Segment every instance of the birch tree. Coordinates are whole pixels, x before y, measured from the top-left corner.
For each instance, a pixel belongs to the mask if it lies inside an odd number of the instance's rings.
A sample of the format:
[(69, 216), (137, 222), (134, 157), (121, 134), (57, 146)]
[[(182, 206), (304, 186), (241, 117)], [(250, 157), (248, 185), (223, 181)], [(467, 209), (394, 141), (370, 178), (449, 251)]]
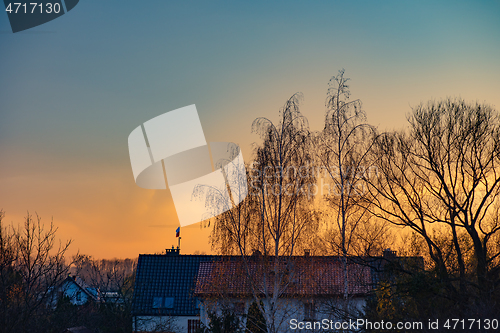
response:
[[(236, 207), (217, 217), (214, 222), (214, 230), (211, 237), (212, 245), (228, 254), (236, 254), (241, 255), (254, 300), (265, 318), (268, 333), (278, 332), (282, 329), (289, 310), (280, 299), (289, 284), (290, 274), (285, 274), (289, 258), (296, 253), (299, 246), (307, 243), (317, 230), (318, 221), (310, 207), (314, 194), (310, 192), (310, 187), (314, 185), (315, 179), (307, 168), (312, 165), (313, 157), (309, 148), (309, 133), (307, 121), (299, 110), (300, 95), (295, 94), (285, 104), (281, 110), (279, 123), (275, 124), (267, 118), (257, 118), (252, 125), (252, 130), (261, 136), (263, 143), (255, 148), (255, 158), (248, 171), (249, 191), (248, 197)], [(256, 275), (252, 271), (250, 261), (257, 261), (261, 273)], [(258, 257), (249, 258), (255, 253), (259, 253)]]
[[(343, 290), (344, 306), (344, 316), (348, 316), (348, 267), (349, 263), (348, 257), (353, 254), (370, 255), (380, 250), (380, 246), (376, 247), (388, 232), (387, 227), (383, 224), (375, 224), (371, 218), (367, 208), (370, 204), (367, 194), (365, 180), (371, 173), (376, 171), (370, 161), (370, 151), (375, 130), (373, 126), (366, 123), (366, 115), (362, 108), (360, 99), (350, 100), (349, 79), (344, 76), (344, 70), (342, 70), (330, 80), (326, 103), (325, 127), (316, 137), (316, 157), (321, 169), (319, 185), (322, 194), (333, 213), (328, 223), (326, 239), (331, 247), (331, 251), (342, 256), (344, 286)], [(366, 253), (358, 253), (361, 248)], [(324, 181), (323, 176), (326, 176), (326, 185)]]

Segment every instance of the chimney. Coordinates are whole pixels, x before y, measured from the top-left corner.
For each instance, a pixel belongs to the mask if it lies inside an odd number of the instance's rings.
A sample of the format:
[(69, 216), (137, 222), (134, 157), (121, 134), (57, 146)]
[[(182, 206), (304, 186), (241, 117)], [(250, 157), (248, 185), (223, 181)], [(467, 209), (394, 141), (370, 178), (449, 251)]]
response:
[(171, 256), (179, 255), (180, 253), (180, 247), (176, 248), (173, 246), (172, 245), (172, 249), (166, 249), (166, 255)]

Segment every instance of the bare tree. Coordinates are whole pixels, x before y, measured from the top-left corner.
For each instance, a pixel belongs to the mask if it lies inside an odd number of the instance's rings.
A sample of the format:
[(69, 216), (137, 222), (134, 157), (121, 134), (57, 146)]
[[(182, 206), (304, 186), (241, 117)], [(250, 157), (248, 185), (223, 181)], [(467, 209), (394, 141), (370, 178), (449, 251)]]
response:
[(389, 134), (379, 137), (376, 146), (376, 153), (379, 157), (379, 174), (376, 180), (370, 183), (370, 191), (377, 195), (373, 212), (377, 217), (411, 230), (423, 240), (425, 250), (441, 287), (433, 291), (449, 302), (449, 311), (457, 311), (462, 318), (468, 314), (487, 316), (498, 312), (500, 273), (498, 240), (500, 232), (499, 208), (500, 176), (500, 115), (488, 105), (470, 104), (458, 99), (448, 99), (440, 102), (431, 102), (417, 106), (408, 117), (410, 125), (409, 131)]
[(125, 304), (131, 301), (133, 282), (131, 285), (130, 281), (135, 275), (137, 260), (129, 259), (95, 259), (90, 256), (82, 255), (75, 258), (75, 262), (76, 274), (86, 282), (96, 293), (96, 295), (102, 303), (119, 304)]
[(344, 76), (344, 70), (340, 70), (338, 75), (330, 80), (326, 103), (325, 127), (316, 137), (316, 157), (319, 162), (321, 171), (319, 175), (320, 189), (332, 213), (331, 221), (328, 221), (325, 239), (330, 246), (330, 251), (342, 256), (344, 287), (344, 316), (348, 316), (349, 285), (348, 268), (350, 255), (371, 255), (381, 253), (383, 241), (387, 239), (388, 227), (383, 221), (375, 222), (367, 208), (372, 203), (366, 188), (365, 179), (377, 170), (373, 166), (370, 153), (376, 128), (366, 123), (366, 116), (359, 99), (350, 100), (349, 79)]
[(88, 287), (90, 292), (95, 296), (96, 302), (92, 305), (96, 310), (93, 316), (89, 316), (87, 320), (91, 327), (98, 327), (103, 330), (107, 331), (114, 330), (128, 330), (132, 325), (132, 318), (131, 313), (133, 297), (133, 291), (137, 261), (132, 259), (95, 259), (90, 256), (80, 255), (75, 258), (75, 267), (71, 270), (78, 275), (78, 278), (82, 279)]
[[(255, 150), (255, 158), (246, 176), (249, 182), (249, 194), (245, 200), (236, 207), (215, 218), (213, 233), (211, 237), (212, 245), (228, 254), (241, 254), (253, 298), (265, 317), (268, 332), (279, 332), (286, 311), (279, 300), (287, 286), (287, 277), (284, 271), (287, 259), (296, 253), (298, 244), (306, 244), (309, 240), (308, 235), (317, 231), (318, 220), (310, 206), (314, 195), (309, 188), (314, 185), (315, 180), (309, 169), (312, 164), (312, 158), (309, 147), (309, 134), (307, 121), (299, 111), (299, 103), (300, 95), (295, 94), (285, 104), (281, 111), (279, 124), (276, 125), (267, 118), (259, 118), (253, 121), (252, 130), (262, 136), (264, 143)], [(258, 266), (263, 268), (260, 274), (255, 275), (252, 269), (255, 260), (259, 261)], [(250, 258), (252, 253), (260, 253), (258, 257)]]
[(15, 263), (17, 256), (17, 250), (14, 241), (14, 236), (10, 228), (6, 228), (2, 223), (5, 213), (0, 210), (0, 310), (0, 332), (7, 332), (18, 324), (19, 320), (15, 314), (17, 313), (17, 309), (21, 307), (20, 301), (21, 301), (20, 295), (22, 288), (22, 283), (20, 274), (16, 271)]
[(47, 229), (42, 223), (38, 214), (35, 219), (28, 212), (23, 226), (16, 228), (12, 225), (6, 227), (2, 226), (3, 212), (0, 212), (0, 237), (1, 293), (0, 305), (2, 309), (0, 331), (11, 332), (24, 332), (39, 331), (45, 324), (47, 313), (50, 309), (50, 299), (58, 284), (67, 276), (68, 268), (64, 256), (72, 241), (56, 244), (56, 235), (57, 228), (51, 223)]

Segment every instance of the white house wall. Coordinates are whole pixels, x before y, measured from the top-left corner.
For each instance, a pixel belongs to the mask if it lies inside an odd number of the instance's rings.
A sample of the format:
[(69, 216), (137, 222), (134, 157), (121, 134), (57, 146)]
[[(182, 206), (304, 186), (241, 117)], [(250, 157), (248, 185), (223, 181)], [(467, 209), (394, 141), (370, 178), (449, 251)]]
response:
[(173, 332), (184, 333), (188, 333), (188, 320), (200, 320), (200, 317), (196, 316), (133, 316), (133, 332), (169, 332), (169, 328)]
[[(342, 309), (344, 305), (342, 299), (336, 298), (326, 299), (300, 298), (283, 298), (278, 300), (274, 317), (274, 321), (280, 332), (288, 332), (295, 331), (290, 329), (292, 319), (303, 322), (306, 319), (312, 319), (319, 321), (326, 319), (336, 321), (341, 320), (332, 314), (332, 308)], [(227, 299), (214, 301), (212, 300), (204, 300), (200, 305), (200, 319), (203, 324), (208, 325), (209, 321), (208, 317), (208, 313), (215, 310), (219, 317), (222, 313), (222, 308), (227, 307), (231, 308), (236, 303), (245, 302), (245, 314), (247, 314), (250, 306), (254, 300), (249, 298), (244, 300), (235, 298), (229, 298)], [(350, 312), (353, 316), (362, 315), (366, 302), (364, 298), (359, 297), (349, 300), (349, 306)], [(307, 302), (314, 302), (316, 309), (316, 313), (315, 318), (305, 318), (304, 305)], [(246, 324), (246, 317), (242, 316), (240, 318), (244, 328)]]
[[(205, 301), (200, 303), (200, 316), (137, 316), (133, 317), (133, 332), (169, 332), (188, 333), (188, 320), (201, 320), (202, 324), (209, 325), (208, 312), (215, 310), (219, 316), (222, 314), (222, 307), (229, 306), (243, 301), (245, 305), (244, 313), (248, 313), (249, 306), (253, 303), (253, 299), (239, 299), (233, 298), (216, 301)], [(340, 310), (343, 306), (343, 301), (340, 299), (295, 299), (289, 298), (278, 300), (276, 312), (274, 316), (275, 320), (275, 325), (279, 327), (279, 332), (287, 332), (296, 331), (290, 329), (292, 318), (301, 323), (305, 319), (312, 319), (319, 321), (326, 319), (336, 321), (341, 319), (331, 315), (332, 306)], [(354, 298), (349, 302), (349, 306), (353, 313), (362, 313), (363, 308), (366, 303), (364, 298)], [(316, 314), (315, 318), (305, 318), (304, 309), (304, 303), (314, 301), (316, 308)], [(246, 317), (241, 316), (242, 326), (246, 326)], [(307, 330), (303, 330), (300, 332), (307, 332)]]

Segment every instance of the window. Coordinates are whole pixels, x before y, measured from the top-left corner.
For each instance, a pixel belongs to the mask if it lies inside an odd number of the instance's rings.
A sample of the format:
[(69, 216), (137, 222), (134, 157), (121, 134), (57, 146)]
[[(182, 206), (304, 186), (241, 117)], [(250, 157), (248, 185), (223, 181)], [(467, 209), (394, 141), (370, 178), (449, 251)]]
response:
[(174, 307), (174, 298), (172, 297), (165, 297), (164, 300), (164, 306), (162, 307), (169, 309), (173, 309)]
[(174, 298), (172, 297), (154, 297), (153, 300), (152, 308), (157, 309), (164, 308), (169, 309), (173, 309), (174, 307)]
[(81, 292), (79, 289), (76, 293), (76, 300), (77, 302), (81, 302)]
[(153, 299), (153, 303), (152, 307), (156, 309), (157, 308), (161, 308), (163, 303), (163, 298), (161, 297), (154, 297)]
[(304, 303), (304, 320), (314, 320), (316, 317), (316, 311), (315, 304), (312, 302), (308, 302)]
[(188, 320), (188, 333), (196, 333), (196, 332), (200, 327), (200, 320)]

